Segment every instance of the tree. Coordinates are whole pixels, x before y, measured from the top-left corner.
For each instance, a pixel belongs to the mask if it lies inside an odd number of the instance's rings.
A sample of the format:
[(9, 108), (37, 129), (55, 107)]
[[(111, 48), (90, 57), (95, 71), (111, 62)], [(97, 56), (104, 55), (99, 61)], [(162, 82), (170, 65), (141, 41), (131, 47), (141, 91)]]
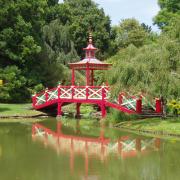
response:
[(157, 15), (155, 16), (154, 20), (154, 24), (157, 24), (158, 25), (160, 29), (165, 30), (166, 30), (166, 26), (170, 25), (173, 18), (174, 19), (178, 18), (179, 15), (180, 17), (180, 4), (179, 0), (158, 0), (158, 3), (161, 9)]
[[(110, 20), (109, 16), (106, 16), (103, 10), (104, 9), (99, 9), (97, 4), (96, 4), (91, 0), (65, 0), (64, 3), (60, 4), (61, 8), (61, 13), (64, 17), (65, 12), (70, 12), (65, 14), (68, 16), (68, 20), (66, 19), (66, 24), (69, 25), (71, 38), (75, 45), (75, 49), (77, 50), (78, 54), (79, 55), (83, 56), (82, 51), (82, 47), (85, 47), (87, 44), (87, 38), (90, 31), (94, 32), (93, 33), (93, 37), (95, 40), (95, 45), (102, 51), (98, 53), (102, 56), (108, 50), (110, 43), (110, 35), (111, 31)], [(61, 18), (61, 19), (65, 19), (66, 18)]]
[(147, 33), (151, 33), (152, 31), (152, 27), (148, 25), (144, 24), (146, 23), (141, 23), (141, 25), (143, 28)]
[[(11, 101), (18, 100), (24, 101), (28, 98), (30, 98), (30, 94), (34, 84), (39, 85), (37, 84), (41, 82), (40, 77), (40, 70), (39, 73), (33, 71), (38, 64), (37, 58), (42, 49), (41, 44), (42, 28), (45, 23), (45, 18), (47, 6), (47, 1), (43, 0), (30, 0), (32, 1), (24, 0), (19, 1), (9, 0), (10, 1), (1, 0), (0, 3), (1, 8), (0, 11), (0, 67), (4, 69), (1, 70), (1, 75), (5, 80), (8, 78), (8, 83), (3, 87), (2, 92), (4, 96), (1, 97), (2, 100)], [(18, 83), (15, 86), (14, 83)]]
[(2, 0), (0, 3), (1, 8), (0, 13), (0, 50), (1, 48), (0, 55), (1, 65), (5, 66), (11, 64), (18, 65), (16, 66), (21, 67), (26, 66), (26, 63), (30, 63), (27, 61), (33, 61), (36, 54), (38, 54), (41, 50), (39, 40), (42, 26), (45, 22), (43, 18), (47, 6), (46, 1), (42, 0), (33, 0), (30, 2), (26, 1), (28, 0), (16, 1), (11, 0), (9, 1)]
[(116, 33), (116, 40), (118, 47), (123, 48), (121, 47), (126, 47), (131, 44), (136, 45), (134, 46), (139, 47), (145, 44), (147, 37), (147, 33), (145, 29), (139, 23), (136, 19), (125, 19), (119, 24), (120, 25), (115, 27)]
[(179, 11), (180, 9), (180, 4), (179, 0), (158, 0), (159, 5), (161, 9), (166, 8), (168, 12), (169, 11), (175, 13)]
[(54, 6), (58, 4), (59, 0), (48, 0), (47, 2), (48, 6)]
[[(44, 71), (43, 76), (43, 81), (46, 86), (52, 86), (56, 85), (58, 81), (63, 81), (68, 78), (67, 77), (67, 69), (68, 63), (77, 61), (80, 59), (79, 58), (76, 51), (74, 47), (74, 44), (70, 38), (69, 26), (63, 25), (62, 26), (61, 22), (57, 19), (48, 24), (43, 27), (43, 51), (41, 55), (41, 63), (40, 67), (43, 67)], [(70, 80), (69, 77), (68, 80)]]
[(27, 97), (29, 97), (28, 89), (25, 87), (26, 81), (26, 79), (22, 74), (21, 70), (16, 66), (8, 66), (4, 69), (0, 68), (0, 78), (3, 79), (4, 83), (4, 85), (0, 87), (0, 101), (3, 102), (22, 102), (22, 99), (27, 99)]
[(166, 29), (165, 27), (167, 33), (171, 38), (177, 40), (180, 44), (180, 15), (175, 16), (177, 17), (171, 19), (171, 21), (170, 21), (168, 26), (166, 26)]
[(180, 47), (176, 41), (172, 41), (169, 37), (164, 35), (160, 37), (157, 43), (150, 44), (142, 46), (143, 47), (138, 48), (133, 45), (131, 45), (126, 48), (120, 50), (115, 56), (112, 57), (107, 61), (113, 63), (113, 68), (109, 71), (107, 76), (111, 85), (113, 90), (112, 95), (117, 96), (119, 92), (124, 91), (128, 91), (132, 94), (137, 94), (141, 92), (141, 91), (146, 92), (152, 97), (159, 96), (163, 96), (169, 98), (177, 98), (180, 96), (179, 91), (180, 93), (180, 83), (179, 79), (180, 67), (180, 63), (179, 59), (180, 53)]
[(47, 8), (46, 16), (45, 19), (47, 24), (48, 24), (52, 21), (57, 19), (62, 23), (60, 24), (65, 25), (69, 23), (71, 18), (69, 17), (71, 17), (71, 13), (69, 8), (68, 8), (67, 4), (63, 3), (60, 4), (58, 3), (53, 2), (57, 0), (52, 0), (52, 2), (50, 1), (47, 3), (51, 5)]
[(54, 20), (49, 24), (43, 27), (43, 39), (45, 50), (52, 62), (53, 60), (57, 61), (62, 64), (66, 66), (69, 62), (73, 62), (79, 60), (79, 58), (77, 55), (77, 53), (74, 47), (74, 43), (73, 42), (70, 38), (69, 26), (63, 26), (59, 20)]

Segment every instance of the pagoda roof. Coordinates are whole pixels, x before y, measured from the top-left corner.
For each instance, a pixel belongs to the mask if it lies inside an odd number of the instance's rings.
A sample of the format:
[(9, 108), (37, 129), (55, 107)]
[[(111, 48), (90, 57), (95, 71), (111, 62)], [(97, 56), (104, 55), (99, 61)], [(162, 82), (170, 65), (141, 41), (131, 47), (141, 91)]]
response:
[(94, 70), (92, 69), (97, 70), (102, 70), (109, 69), (107, 68), (113, 64), (105, 63), (103, 62), (97, 59), (96, 60), (95, 54), (95, 50), (96, 52), (97, 48), (93, 46), (92, 41), (92, 35), (90, 34), (89, 38), (89, 42), (87, 47), (82, 49), (85, 50), (86, 54), (86, 57), (82, 60), (78, 62), (73, 63), (69, 63), (70, 67), (71, 68), (84, 70), (89, 69), (87, 68)]
[(92, 42), (91, 44), (90, 42), (86, 48), (83, 48), (83, 50), (97, 50), (97, 48), (93, 46)]
[(76, 64), (79, 65), (88, 63), (89, 64), (96, 64), (103, 65), (101, 64), (106, 64), (108, 63), (104, 63), (99, 60), (95, 58), (86, 58), (78, 62), (74, 63), (70, 63), (70, 65)]
[(74, 63), (69, 63), (70, 67), (73, 68), (78, 69), (82, 69), (84, 70), (88, 68), (91, 69), (98, 70), (102, 70), (107, 69), (113, 64), (108, 63), (104, 63), (99, 60), (95, 58), (88, 59), (86, 58), (78, 62)]

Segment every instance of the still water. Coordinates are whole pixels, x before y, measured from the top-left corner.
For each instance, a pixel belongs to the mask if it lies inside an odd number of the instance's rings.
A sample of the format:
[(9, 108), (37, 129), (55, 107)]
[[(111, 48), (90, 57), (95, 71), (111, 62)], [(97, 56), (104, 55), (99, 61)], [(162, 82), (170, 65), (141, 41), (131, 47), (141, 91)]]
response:
[(95, 128), (85, 126), (81, 127), (78, 125), (70, 128), (64, 125), (59, 121), (53, 120), (52, 119), (41, 123), (31, 124), (0, 124), (0, 180), (180, 180), (180, 142), (173, 140), (164, 140), (157, 138), (149, 138), (113, 129)]

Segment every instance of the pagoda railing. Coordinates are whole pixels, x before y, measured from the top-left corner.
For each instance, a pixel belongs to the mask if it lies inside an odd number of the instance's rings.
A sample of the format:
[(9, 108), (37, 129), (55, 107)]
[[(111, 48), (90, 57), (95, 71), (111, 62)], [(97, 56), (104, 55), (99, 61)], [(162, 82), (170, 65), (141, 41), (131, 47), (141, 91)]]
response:
[(73, 100), (107, 100), (109, 97), (109, 87), (107, 86), (58, 86), (58, 87), (51, 89), (47, 89), (44, 91), (40, 93), (33, 95), (33, 99), (32, 97), (33, 102), (33, 106), (43, 105), (44, 104), (51, 101), (56, 100), (72, 100), (73, 103)]

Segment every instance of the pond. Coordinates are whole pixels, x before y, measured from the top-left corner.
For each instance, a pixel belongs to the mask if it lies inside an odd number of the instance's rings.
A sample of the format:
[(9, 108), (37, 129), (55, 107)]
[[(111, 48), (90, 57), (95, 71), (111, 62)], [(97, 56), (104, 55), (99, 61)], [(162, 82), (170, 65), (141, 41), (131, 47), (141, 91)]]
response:
[(0, 124), (0, 179), (5, 180), (61, 180), (118, 180), (122, 179), (133, 180), (179, 180), (180, 174), (180, 160), (179, 156), (180, 150), (180, 142), (173, 140), (165, 140), (157, 138), (140, 136), (116, 129), (90, 127), (86, 126), (80, 127), (78, 121), (76, 126), (68, 127), (61, 122), (54, 119), (50, 119), (43, 122), (34, 124), (26, 123), (21, 124), (19, 123), (7, 124), (9, 123)]

